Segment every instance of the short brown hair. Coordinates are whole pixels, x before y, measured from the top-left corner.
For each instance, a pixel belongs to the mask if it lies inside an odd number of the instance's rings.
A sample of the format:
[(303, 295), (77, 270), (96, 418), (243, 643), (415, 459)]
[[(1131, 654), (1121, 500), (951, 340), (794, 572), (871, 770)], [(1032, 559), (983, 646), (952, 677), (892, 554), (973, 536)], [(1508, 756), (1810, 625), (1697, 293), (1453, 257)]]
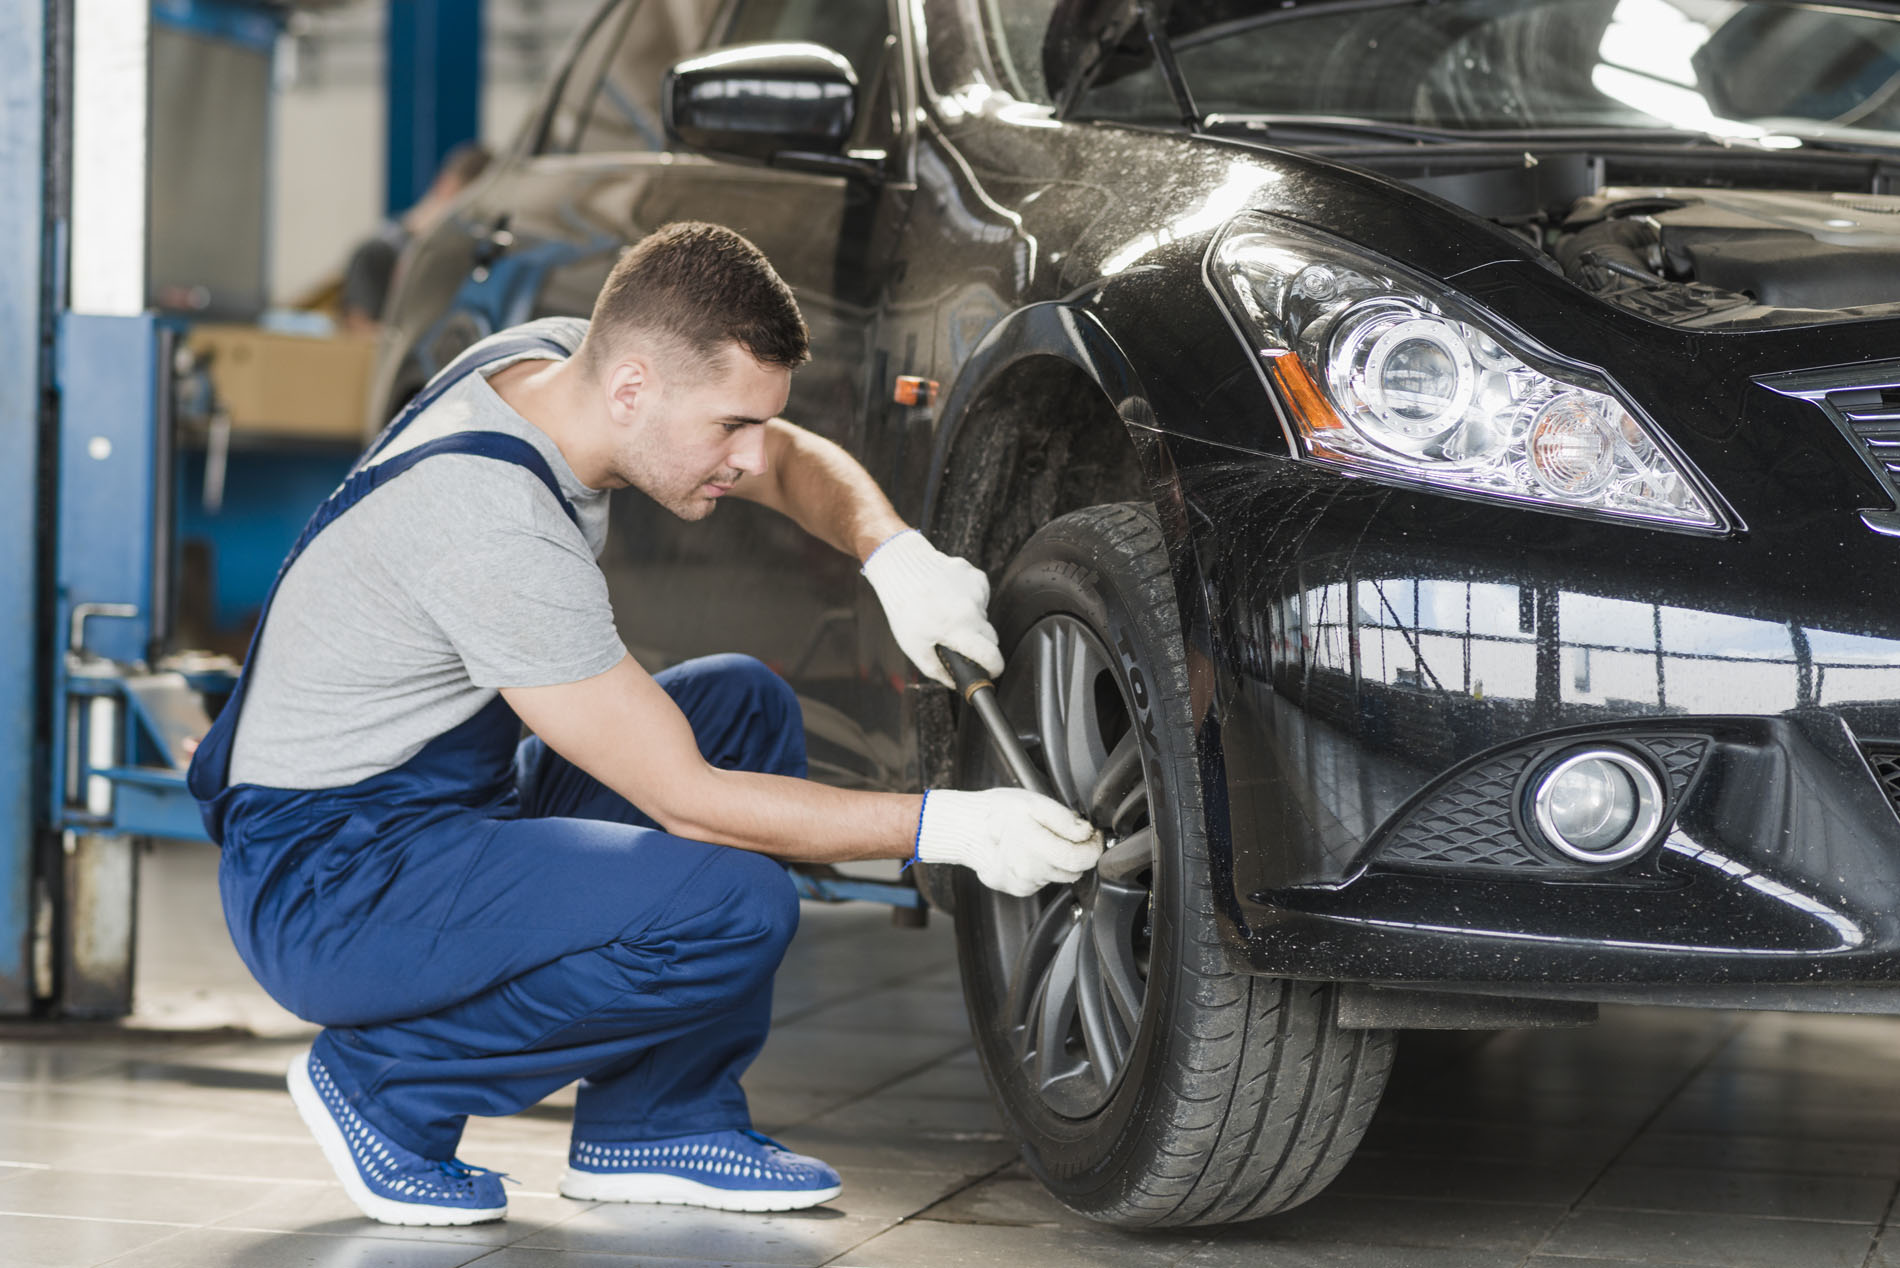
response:
[(596, 300), (586, 341), (589, 364), (597, 370), (624, 333), (641, 330), (681, 344), (685, 350), (707, 360), (716, 357), (728, 343), (737, 342), (759, 363), (793, 370), (809, 358), (808, 332), (791, 291), (752, 242), (729, 228), (701, 222), (678, 222), (662, 226), (625, 251), (608, 276)]

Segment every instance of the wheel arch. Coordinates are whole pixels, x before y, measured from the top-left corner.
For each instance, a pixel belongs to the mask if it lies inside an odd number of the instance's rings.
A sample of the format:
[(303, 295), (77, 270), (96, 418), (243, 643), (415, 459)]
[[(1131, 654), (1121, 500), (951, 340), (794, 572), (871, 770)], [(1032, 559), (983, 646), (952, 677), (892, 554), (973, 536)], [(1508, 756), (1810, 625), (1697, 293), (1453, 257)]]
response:
[(1065, 512), (1105, 501), (1165, 498), (1173, 473), (1151, 421), (1155, 417), (1139, 375), (1122, 345), (1093, 313), (1065, 304), (1047, 301), (1018, 309), (993, 325), (959, 371), (939, 413), (920, 522), (941, 547), (964, 555), (995, 576), (1035, 530)]
[[(990, 329), (957, 375), (940, 411), (921, 523), (938, 547), (972, 560), (995, 580), (1034, 531), (1065, 513), (1104, 502), (1142, 500), (1154, 505), (1166, 544), (1186, 643), (1204, 786), (1204, 816), (1217, 872), (1231, 879), (1231, 839), (1219, 727), (1209, 724), (1215, 672), (1207, 592), (1188, 523), (1187, 503), (1164, 428), (1128, 347), (1096, 314), (1069, 304), (1046, 302), (1019, 308)], [(927, 786), (942, 786), (952, 777), (955, 720), (948, 693), (929, 692), (918, 704), (921, 773)], [(1219, 887), (1226, 915), (1238, 916), (1229, 887)]]

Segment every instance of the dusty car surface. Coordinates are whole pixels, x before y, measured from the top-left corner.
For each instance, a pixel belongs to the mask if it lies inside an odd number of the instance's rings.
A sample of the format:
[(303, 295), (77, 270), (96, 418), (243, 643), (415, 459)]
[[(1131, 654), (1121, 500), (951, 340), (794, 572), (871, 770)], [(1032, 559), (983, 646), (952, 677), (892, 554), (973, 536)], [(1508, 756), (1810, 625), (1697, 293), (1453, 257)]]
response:
[[(1056, 789), (1112, 839), (1098, 873), (1021, 901), (939, 872), (919, 885), (956, 919), (970, 1018), (995, 1097), (1034, 1172), (1071, 1208), (1122, 1225), (1219, 1223), (1281, 1211), (1318, 1193), (1350, 1156), (1382, 1092), (1395, 1028), (1581, 1023), (1603, 1002), (1900, 1012), (1900, 483), (1900, 22), (1880, 5), (1661, 0), (1399, 3), (1166, 0), (727, 0), (701, 24), (677, 2), (610, 0), (586, 30), (513, 153), (403, 265), (379, 387), (385, 414), (477, 336), (536, 315), (584, 313), (618, 248), (666, 220), (714, 219), (750, 235), (797, 290), (814, 336), (787, 415), (851, 448), (935, 541), (989, 569), (1008, 664), (1002, 703)], [(628, 643), (651, 667), (710, 650), (750, 651), (783, 672), (802, 697), (816, 777), (858, 787), (986, 786), (1008, 777), (949, 693), (916, 685), (852, 564), (761, 508), (737, 502), (693, 527), (626, 493), (604, 562)]]

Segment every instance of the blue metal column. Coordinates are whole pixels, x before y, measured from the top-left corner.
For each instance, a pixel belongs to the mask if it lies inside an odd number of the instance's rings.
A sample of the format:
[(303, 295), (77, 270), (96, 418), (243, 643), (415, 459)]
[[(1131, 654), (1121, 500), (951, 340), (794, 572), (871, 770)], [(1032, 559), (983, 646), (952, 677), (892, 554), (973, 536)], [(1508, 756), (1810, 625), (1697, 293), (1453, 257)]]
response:
[(482, 0), (387, 0), (387, 157), (386, 206), (392, 216), (408, 208), (425, 193), (443, 156), (458, 143), (479, 138), (483, 34)]
[(45, 0), (0, 0), (0, 77), (0, 188), (8, 192), (0, 201), (0, 1015), (26, 1013), (33, 1003), (32, 959), (33, 863), (36, 822), (39, 692), (42, 681), (39, 558), (41, 531), (42, 396), (44, 361), (48, 87), (49, 7)]

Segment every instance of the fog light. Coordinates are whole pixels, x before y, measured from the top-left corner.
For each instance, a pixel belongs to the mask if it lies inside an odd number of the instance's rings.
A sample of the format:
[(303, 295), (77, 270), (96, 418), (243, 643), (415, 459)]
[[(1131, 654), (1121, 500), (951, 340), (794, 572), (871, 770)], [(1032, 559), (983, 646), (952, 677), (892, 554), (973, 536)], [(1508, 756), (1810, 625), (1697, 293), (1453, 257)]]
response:
[(1573, 752), (1552, 766), (1538, 781), (1531, 800), (1536, 824), (1548, 842), (1567, 856), (1587, 863), (1608, 864), (1634, 856), (1652, 843), (1663, 816), (1665, 798), (1661, 784), (1649, 766), (1623, 750), (1603, 748)]

